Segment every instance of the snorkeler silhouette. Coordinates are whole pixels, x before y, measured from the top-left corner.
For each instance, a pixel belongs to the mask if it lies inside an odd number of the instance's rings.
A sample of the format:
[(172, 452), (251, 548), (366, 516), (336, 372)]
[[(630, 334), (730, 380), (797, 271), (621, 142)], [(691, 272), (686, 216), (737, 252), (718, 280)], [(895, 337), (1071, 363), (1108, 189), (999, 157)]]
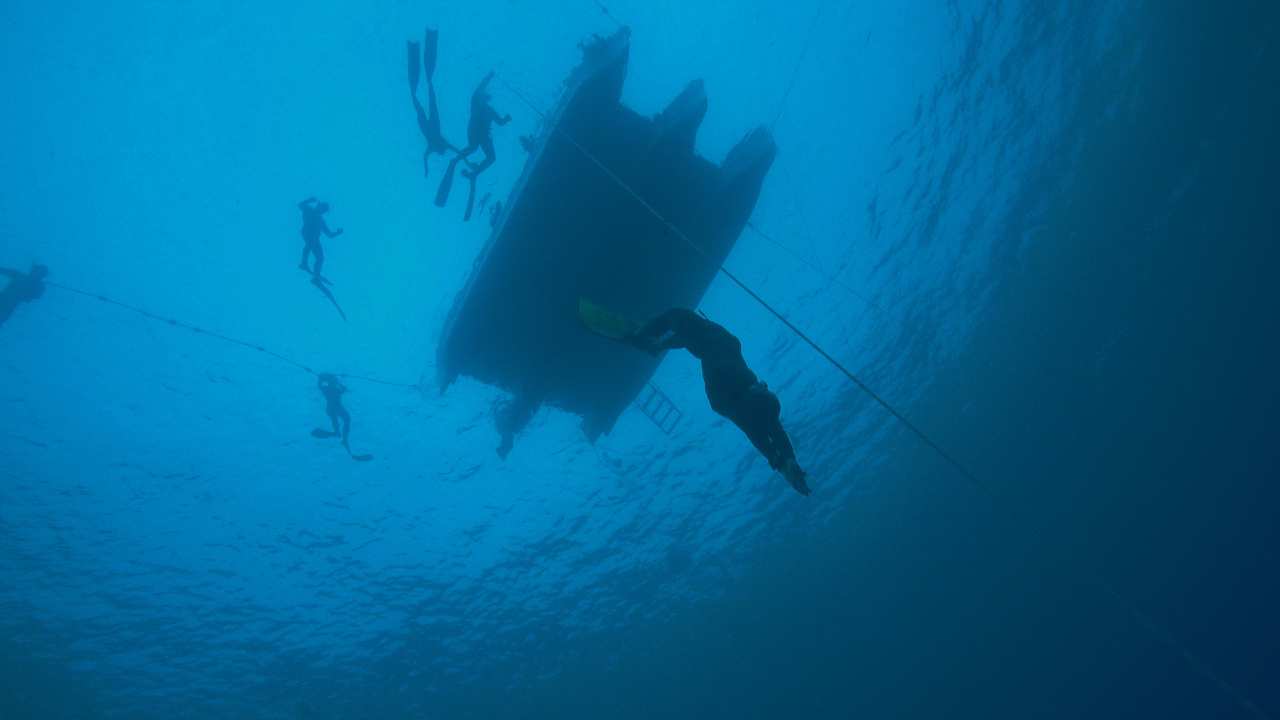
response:
[[(327, 202), (316, 202), (316, 197), (310, 197), (298, 204), (298, 208), (302, 212), (303, 220), (301, 231), (304, 247), (299, 268), (312, 273), (317, 280), (323, 280), (322, 271), (324, 260), (324, 254), (320, 239), (321, 234), (333, 239), (343, 233), (342, 229), (330, 230), (324, 218), (330, 207)], [(308, 267), (308, 259), (311, 254), (315, 256), (314, 268)]]
[[(492, 124), (505, 125), (511, 121), (511, 115), (501, 115), (491, 106), (488, 86), (494, 75), (491, 70), (481, 81), (476, 88), (471, 98), (468, 128), (468, 146), (459, 151), (448, 167), (445, 177), (442, 181), (435, 200), (437, 206), (442, 207), (447, 203), (452, 184), (454, 172), (459, 161), (467, 160), (468, 167), (461, 174), (470, 181), (470, 193), (465, 218), (469, 219), (474, 202), (475, 184), (477, 177), (496, 161), (496, 152), (493, 144), (492, 131)], [(468, 158), (477, 150), (483, 150), (484, 158), (479, 164), (472, 164)]]
[(705, 390), (712, 409), (738, 426), (775, 471), (780, 471), (799, 494), (810, 495), (805, 474), (798, 464), (792, 444), (780, 421), (780, 401), (749, 368), (743, 359), (741, 341), (722, 326), (687, 309), (676, 308), (663, 313), (644, 325), (618, 338), (626, 343), (655, 355), (666, 349), (685, 349), (701, 361)]
[[(437, 58), (438, 38), (438, 30), (426, 28), (420, 61), (418, 44), (412, 41), (408, 41), (408, 72), (410, 95), (416, 114), (419, 128), (427, 144), (423, 157), (424, 176), (429, 175), (429, 159), (431, 154), (443, 154), (447, 151), (458, 152), (458, 148), (448, 141), (442, 134), (433, 78)], [(425, 68), (428, 99), (428, 109), (424, 109), (417, 96), (420, 73), (420, 68)]]
[(351, 418), (349, 413), (342, 404), (342, 397), (348, 390), (335, 375), (328, 373), (322, 373), (318, 376), (318, 387), (326, 401), (326, 412), (332, 424), (333, 430), (329, 431), (317, 428), (311, 432), (314, 437), (324, 439), (340, 437), (343, 446), (354, 460), (363, 462), (372, 460), (373, 456), (368, 454), (358, 455), (352, 453), (349, 443), (349, 437), (351, 425)]
[(33, 264), (29, 272), (25, 273), (7, 268), (0, 268), (0, 275), (8, 276), (10, 280), (6, 287), (0, 292), (0, 326), (4, 325), (20, 304), (36, 300), (43, 296), (45, 288), (43, 280), (48, 274), (48, 267), (38, 264)]
[[(297, 204), (303, 215), (301, 234), (304, 241), (304, 248), (299, 268), (312, 274), (311, 282), (334, 306), (345, 322), (347, 317), (329, 287), (331, 282), (322, 275), (324, 260), (324, 252), (320, 240), (322, 234), (329, 238), (335, 238), (344, 233), (343, 229), (330, 230), (325, 221), (324, 216), (329, 209), (328, 203), (316, 201), (316, 197), (310, 197)], [(308, 259), (313, 254), (315, 258), (314, 267), (308, 267)]]

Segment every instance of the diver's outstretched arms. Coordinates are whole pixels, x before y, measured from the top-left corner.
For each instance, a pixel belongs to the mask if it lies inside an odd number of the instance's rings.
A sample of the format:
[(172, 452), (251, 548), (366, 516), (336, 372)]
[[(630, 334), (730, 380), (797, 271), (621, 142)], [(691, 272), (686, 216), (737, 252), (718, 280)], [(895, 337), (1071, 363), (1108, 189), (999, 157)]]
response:
[(314, 195), (305, 199), (298, 204), (299, 209), (305, 210), (310, 208), (315, 203), (317, 199)]
[(798, 493), (803, 496), (809, 496), (813, 493), (806, 481), (806, 475), (793, 457), (786, 461), (781, 469), (783, 475), (796, 491)]

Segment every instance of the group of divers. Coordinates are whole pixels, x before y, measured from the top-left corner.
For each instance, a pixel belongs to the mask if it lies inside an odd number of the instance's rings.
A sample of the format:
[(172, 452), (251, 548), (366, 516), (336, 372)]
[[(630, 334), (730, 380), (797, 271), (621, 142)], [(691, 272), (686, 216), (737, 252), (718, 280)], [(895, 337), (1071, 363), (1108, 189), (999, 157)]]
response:
[[(684, 349), (700, 361), (706, 394), (712, 410), (734, 423), (775, 470), (801, 495), (810, 495), (805, 474), (798, 463), (792, 444), (780, 420), (781, 406), (777, 397), (753, 372), (743, 358), (741, 341), (724, 327), (691, 310), (675, 307), (642, 324), (633, 323), (585, 302), (579, 311), (586, 329), (655, 356), (667, 350)], [(430, 155), (453, 153), (435, 201), (438, 206), (447, 203), (452, 176), (460, 162), (468, 163), (462, 174), (473, 185), (467, 208), (469, 217), (476, 178), (496, 161), (491, 126), (508, 124), (512, 117), (494, 111), (487, 86), (495, 74), (487, 73), (472, 94), (466, 147), (458, 148), (443, 136), (433, 80), (436, 63), (437, 31), (428, 28), (422, 46), (408, 42), (410, 95), (426, 145), (423, 161), (426, 174)], [(329, 282), (322, 274), (325, 256), (320, 237), (335, 238), (343, 234), (343, 229), (331, 230), (324, 219), (331, 206), (311, 196), (297, 205), (302, 214), (301, 234), (304, 246), (299, 267), (311, 275), (311, 282), (342, 312), (328, 287)], [(318, 438), (338, 438), (350, 456), (357, 461), (373, 460), (372, 455), (352, 453), (350, 446), (351, 417), (341, 400), (348, 389), (333, 373), (318, 373), (318, 386), (332, 430), (314, 429), (311, 434)], [(0, 273), (10, 279), (0, 294), (0, 327), (19, 305), (37, 300), (43, 295), (49, 269), (35, 263), (27, 273), (0, 267)], [(428, 104), (425, 109), (416, 96), (420, 76), (419, 51), (426, 77)], [(484, 159), (474, 164), (469, 158), (477, 151), (483, 151)]]

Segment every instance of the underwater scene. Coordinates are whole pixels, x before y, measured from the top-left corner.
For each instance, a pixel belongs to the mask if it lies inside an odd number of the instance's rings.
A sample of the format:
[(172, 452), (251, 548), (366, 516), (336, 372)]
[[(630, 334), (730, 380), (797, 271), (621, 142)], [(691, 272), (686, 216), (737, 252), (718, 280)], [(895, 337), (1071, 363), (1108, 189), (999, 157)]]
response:
[(9, 0), (0, 15), (0, 709), (0, 719), (98, 719), (1183, 718), (1280, 718), (1280, 181), (1280, 3), (1188, 0), (557, 0), (55, 3)]

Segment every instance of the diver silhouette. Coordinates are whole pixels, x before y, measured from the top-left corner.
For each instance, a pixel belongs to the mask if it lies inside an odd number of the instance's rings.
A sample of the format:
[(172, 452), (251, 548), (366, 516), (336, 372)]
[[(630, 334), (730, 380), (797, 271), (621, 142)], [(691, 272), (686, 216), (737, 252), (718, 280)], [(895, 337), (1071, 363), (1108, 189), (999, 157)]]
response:
[(460, 158), (466, 159), (478, 149), (483, 150), (484, 158), (479, 164), (473, 164), (468, 160), (469, 167), (462, 173), (465, 178), (474, 179), (497, 160), (492, 137), (492, 125), (496, 123), (504, 126), (512, 120), (511, 116), (500, 114), (490, 104), (491, 96), (488, 90), (489, 83), (495, 75), (491, 70), (481, 81), (473, 93), (470, 105), (470, 116), (468, 126), (468, 146), (459, 151)]
[[(324, 218), (329, 209), (328, 203), (318, 202), (315, 197), (310, 197), (297, 204), (303, 216), (301, 235), (304, 242), (304, 247), (299, 268), (312, 273), (316, 281), (323, 282), (322, 270), (324, 262), (324, 251), (319, 239), (322, 234), (331, 239), (344, 234), (342, 229), (330, 230)], [(311, 254), (315, 256), (314, 268), (308, 267), (308, 259)]]
[[(443, 154), (448, 151), (458, 152), (458, 148), (443, 137), (433, 79), (437, 59), (438, 31), (432, 28), (426, 28), (420, 56), (418, 44), (412, 41), (408, 41), (408, 73), (410, 94), (417, 118), (419, 128), (427, 144), (423, 157), (424, 176), (429, 175), (429, 159), (432, 154)], [(422, 68), (425, 70), (427, 84), (428, 108), (424, 109), (417, 96), (417, 89)]]
[(372, 455), (357, 455), (352, 453), (349, 443), (349, 438), (351, 426), (351, 418), (349, 413), (342, 404), (342, 397), (348, 390), (341, 382), (337, 376), (330, 373), (322, 373), (317, 376), (317, 385), (326, 402), (326, 413), (331, 421), (333, 430), (329, 431), (317, 428), (311, 432), (314, 437), (324, 439), (340, 437), (343, 446), (354, 460), (362, 462), (372, 460)]
[(749, 368), (743, 358), (741, 341), (722, 326), (687, 309), (677, 308), (661, 314), (624, 339), (630, 344), (652, 354), (669, 349), (685, 349), (701, 361), (705, 390), (712, 409), (738, 426), (774, 470), (781, 472), (799, 494), (810, 495), (804, 472), (797, 463), (793, 446), (780, 421), (780, 401)]
[(0, 268), (0, 274), (9, 277), (9, 283), (0, 293), (0, 326), (4, 325), (20, 304), (34, 301), (42, 297), (45, 289), (44, 279), (48, 274), (48, 268), (40, 264), (33, 264), (29, 272), (25, 273), (8, 268)]
[[(492, 131), (493, 124), (506, 125), (511, 121), (511, 116), (500, 114), (491, 106), (488, 86), (494, 75), (491, 70), (481, 81), (472, 94), (470, 105), (470, 116), (468, 126), (468, 146), (460, 150), (450, 163), (437, 193), (435, 201), (437, 206), (442, 207), (446, 204), (452, 185), (454, 173), (459, 162), (466, 160), (468, 167), (461, 174), (470, 181), (470, 192), (465, 218), (469, 220), (474, 200), (476, 178), (496, 161), (496, 152), (493, 144)], [(470, 162), (469, 157), (477, 150), (482, 150), (484, 154), (483, 160), (477, 164)]]

